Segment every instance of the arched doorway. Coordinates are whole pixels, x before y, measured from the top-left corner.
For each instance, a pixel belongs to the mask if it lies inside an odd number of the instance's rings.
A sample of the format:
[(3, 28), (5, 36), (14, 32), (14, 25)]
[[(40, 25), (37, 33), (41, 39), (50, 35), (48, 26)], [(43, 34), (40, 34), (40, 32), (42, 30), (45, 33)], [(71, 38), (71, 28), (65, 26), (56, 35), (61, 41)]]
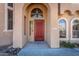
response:
[[(44, 41), (46, 41), (49, 45), (50, 47), (54, 48), (59, 47), (58, 31), (57, 29), (58, 27), (56, 22), (57, 16), (57, 10), (59, 10), (55, 7), (57, 7), (57, 4), (53, 4), (43, 3), (44, 4), (40, 3), (36, 4), (37, 3), (27, 4), (29, 3), (24, 4), (18, 3), (20, 4), (15, 4), (15, 9), (14, 7), (15, 11), (14, 16), (14, 21), (15, 25), (14, 23), (13, 36), (13, 46), (14, 48), (18, 47), (22, 48), (28, 41), (35, 41), (34, 37), (34, 30), (32, 33), (33, 35), (31, 35), (33, 36), (29, 35), (30, 31), (29, 27), (30, 27), (29, 23), (30, 24), (30, 21), (33, 21), (31, 23), (34, 24), (33, 20), (34, 22), (34, 18), (31, 17), (31, 11), (35, 9), (35, 8), (39, 8), (43, 13), (43, 18), (39, 18), (44, 20)], [(26, 23), (25, 21), (26, 25), (26, 27), (25, 25), (26, 29), (25, 31), (24, 28), (24, 19), (26, 19)], [(32, 26), (33, 28), (35, 27), (33, 26)], [(26, 33), (23, 32), (26, 31)], [(56, 34), (53, 34), (54, 33)]]
[(46, 25), (48, 20), (47, 17), (48, 19), (47, 15), (48, 17), (47, 11), (48, 11), (47, 7), (43, 4), (37, 3), (39, 4), (33, 3), (35, 4), (29, 4), (27, 8), (26, 9), (26, 13), (28, 24), (27, 28), (28, 26), (28, 40), (31, 41), (45, 41), (46, 39), (46, 28), (47, 30)]

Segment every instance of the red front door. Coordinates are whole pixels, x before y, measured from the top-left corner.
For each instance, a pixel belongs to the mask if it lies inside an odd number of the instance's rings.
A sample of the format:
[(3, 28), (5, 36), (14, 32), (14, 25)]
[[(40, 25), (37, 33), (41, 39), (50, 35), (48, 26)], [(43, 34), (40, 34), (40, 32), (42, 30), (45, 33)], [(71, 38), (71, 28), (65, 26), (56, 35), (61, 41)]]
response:
[(40, 20), (35, 20), (34, 23), (34, 37), (35, 41), (44, 41), (44, 20), (42, 20), (38, 19)]

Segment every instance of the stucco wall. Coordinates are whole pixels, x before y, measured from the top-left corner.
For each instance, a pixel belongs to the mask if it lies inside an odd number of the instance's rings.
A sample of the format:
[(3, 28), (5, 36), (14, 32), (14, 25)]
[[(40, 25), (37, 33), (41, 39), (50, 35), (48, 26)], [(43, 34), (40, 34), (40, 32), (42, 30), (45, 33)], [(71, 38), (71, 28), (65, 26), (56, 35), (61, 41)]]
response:
[(13, 36), (12, 32), (9, 32), (5, 31), (5, 4), (1, 3), (3, 4), (0, 3), (0, 46), (8, 45), (12, 44), (12, 36)]
[(51, 2), (50, 6), (51, 8), (50, 12), (51, 10), (50, 15), (50, 28), (51, 26), (50, 31), (50, 38), (51, 48), (59, 48), (59, 38), (58, 34), (59, 36), (58, 31), (58, 26), (57, 22), (58, 16), (58, 4), (56, 3), (52, 4)]
[(27, 40), (26, 39), (24, 35), (24, 20), (23, 22), (24, 18), (23, 8), (23, 4), (21, 3), (17, 3), (15, 4), (14, 13), (14, 24), (13, 28), (14, 26), (13, 33), (13, 47), (16, 48), (20, 48), (24, 47), (25, 44)]
[(75, 10), (79, 10), (79, 3), (61, 3), (61, 10), (60, 10), (62, 14), (64, 11), (65, 10), (71, 10), (72, 14), (73, 12), (74, 14)]

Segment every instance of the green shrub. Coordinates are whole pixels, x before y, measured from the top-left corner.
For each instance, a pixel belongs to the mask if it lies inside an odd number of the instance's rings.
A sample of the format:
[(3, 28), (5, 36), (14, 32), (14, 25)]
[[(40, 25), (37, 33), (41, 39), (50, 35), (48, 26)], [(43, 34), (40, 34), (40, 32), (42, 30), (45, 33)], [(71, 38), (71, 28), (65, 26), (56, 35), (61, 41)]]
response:
[(66, 48), (74, 48), (75, 46), (75, 44), (68, 42), (62, 41), (61, 43), (60, 41), (60, 46)]

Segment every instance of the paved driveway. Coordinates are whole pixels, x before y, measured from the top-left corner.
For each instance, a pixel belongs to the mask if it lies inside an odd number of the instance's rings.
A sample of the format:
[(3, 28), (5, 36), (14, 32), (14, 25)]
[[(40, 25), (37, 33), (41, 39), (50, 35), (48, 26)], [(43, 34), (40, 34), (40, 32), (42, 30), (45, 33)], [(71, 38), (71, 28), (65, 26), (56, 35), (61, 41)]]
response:
[(29, 42), (18, 54), (18, 56), (79, 56), (79, 48), (72, 48), (74, 49), (68, 48), (49, 48), (48, 44), (45, 42)]

